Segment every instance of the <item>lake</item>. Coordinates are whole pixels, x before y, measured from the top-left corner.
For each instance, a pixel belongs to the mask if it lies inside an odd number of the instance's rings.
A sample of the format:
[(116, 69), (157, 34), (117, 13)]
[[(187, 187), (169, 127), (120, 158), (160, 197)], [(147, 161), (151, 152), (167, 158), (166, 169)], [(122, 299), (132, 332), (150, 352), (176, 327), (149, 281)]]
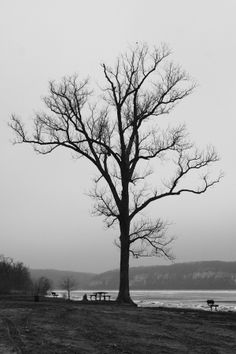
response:
[[(134, 302), (139, 306), (144, 307), (148, 306), (157, 307), (159, 306), (164, 307), (191, 308), (210, 310), (206, 303), (207, 299), (214, 299), (215, 303), (219, 305), (219, 310), (224, 311), (236, 311), (236, 291), (234, 290), (215, 291), (207, 290), (202, 291), (202, 290), (175, 291), (175, 290), (170, 291), (168, 290), (135, 290), (131, 292), (131, 296)], [(87, 293), (88, 295), (93, 293), (93, 290), (77, 290), (75, 291), (71, 291), (71, 299), (76, 301), (77, 300), (81, 300), (84, 294)], [(107, 292), (111, 295), (111, 299), (115, 300), (117, 295), (117, 291), (107, 290)], [(53, 290), (61, 296), (65, 296), (66, 291), (60, 290)]]

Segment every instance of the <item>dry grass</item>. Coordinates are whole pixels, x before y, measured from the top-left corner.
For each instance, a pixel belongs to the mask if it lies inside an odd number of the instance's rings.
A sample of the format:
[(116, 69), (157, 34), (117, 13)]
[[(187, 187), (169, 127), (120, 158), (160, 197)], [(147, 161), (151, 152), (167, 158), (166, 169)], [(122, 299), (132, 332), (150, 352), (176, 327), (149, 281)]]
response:
[(143, 354), (154, 353), (199, 353), (203, 354), (212, 353), (236, 353), (236, 313), (227, 313), (171, 309), (145, 308), (138, 308), (126, 306), (120, 307), (114, 304), (100, 305), (87, 305), (79, 303), (62, 301), (44, 301), (36, 303), (30, 300), (26, 301), (6, 300), (0, 300), (0, 353), (6, 354), (11, 353), (29, 353), (36, 354), (65, 353), (82, 354), (91, 353), (95, 354), (128, 353)]

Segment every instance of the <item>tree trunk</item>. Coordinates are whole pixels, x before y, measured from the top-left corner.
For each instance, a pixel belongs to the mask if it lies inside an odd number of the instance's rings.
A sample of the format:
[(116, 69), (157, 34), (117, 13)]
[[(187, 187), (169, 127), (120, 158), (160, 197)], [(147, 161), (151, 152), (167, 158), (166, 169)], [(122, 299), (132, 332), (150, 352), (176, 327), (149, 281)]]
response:
[(119, 291), (118, 296), (116, 301), (119, 303), (124, 304), (134, 304), (130, 296), (129, 285), (129, 227), (125, 227), (127, 228), (121, 226), (120, 247), (120, 278)]
[(123, 160), (124, 164), (123, 164), (121, 173), (122, 177), (122, 199), (121, 203), (119, 223), (120, 229), (120, 278), (119, 291), (117, 299), (117, 302), (123, 304), (134, 304), (130, 296), (129, 285), (129, 255), (130, 241), (129, 237), (130, 229), (129, 206), (129, 169), (127, 166), (129, 165), (126, 159), (125, 153), (125, 149), (123, 149)]

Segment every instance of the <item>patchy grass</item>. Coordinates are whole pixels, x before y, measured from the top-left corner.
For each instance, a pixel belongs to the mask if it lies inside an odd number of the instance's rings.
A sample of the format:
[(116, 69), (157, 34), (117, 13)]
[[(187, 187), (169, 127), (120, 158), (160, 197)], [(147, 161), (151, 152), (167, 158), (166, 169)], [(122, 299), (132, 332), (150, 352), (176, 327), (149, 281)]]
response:
[(77, 302), (58, 301), (54, 300), (35, 303), (30, 300), (5, 300), (0, 300), (0, 353), (6, 354), (11, 353), (32, 353), (37, 354), (63, 353), (84, 354), (89, 353), (98, 354), (124, 353), (129, 354), (182, 353), (219, 353), (223, 354), (236, 353), (236, 313), (227, 313), (177, 309), (143, 308), (128, 306), (118, 306), (114, 304), (100, 305), (93, 304), (88, 305)]

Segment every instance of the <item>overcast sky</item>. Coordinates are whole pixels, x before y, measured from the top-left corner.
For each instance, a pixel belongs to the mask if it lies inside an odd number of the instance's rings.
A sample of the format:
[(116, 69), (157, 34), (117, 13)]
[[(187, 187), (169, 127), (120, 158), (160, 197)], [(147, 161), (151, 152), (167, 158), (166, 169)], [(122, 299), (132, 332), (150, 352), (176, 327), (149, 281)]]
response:
[[(142, 0), (103, 0), (97, 1), (63, 0), (0, 0), (0, 95), (1, 99), (0, 112), (0, 253), (21, 261), (33, 268), (49, 268), (98, 272), (119, 267), (119, 251), (114, 245), (114, 240), (118, 235), (118, 229), (106, 231), (100, 218), (91, 216), (92, 202), (86, 195), (91, 186), (90, 180), (95, 171), (85, 160), (73, 160), (70, 153), (59, 150), (47, 156), (37, 155), (29, 145), (12, 145), (13, 135), (7, 124), (11, 113), (19, 114), (28, 125), (34, 112), (42, 109), (41, 97), (47, 94), (48, 82), (76, 72), (82, 77), (90, 76), (96, 84), (101, 78), (100, 62), (112, 64), (117, 56), (135, 42), (146, 42), (150, 45), (158, 45), (163, 42), (167, 43), (173, 51), (173, 60), (183, 66), (197, 82), (198, 86), (193, 94), (178, 105), (168, 118), (170, 123), (185, 122), (192, 139), (201, 147), (213, 144), (222, 158), (216, 167), (225, 171), (224, 179), (202, 196), (187, 195), (170, 198), (152, 205), (149, 211), (152, 216), (161, 216), (173, 223), (169, 232), (177, 237), (173, 250), (177, 262), (204, 260), (235, 260), (236, 238), (236, 178), (235, 145), (236, 125), (235, 112), (236, 76), (236, 4), (235, 0), (180, 0), (176, 1)], [(147, 265), (164, 263), (159, 258), (131, 260), (131, 265)]]

